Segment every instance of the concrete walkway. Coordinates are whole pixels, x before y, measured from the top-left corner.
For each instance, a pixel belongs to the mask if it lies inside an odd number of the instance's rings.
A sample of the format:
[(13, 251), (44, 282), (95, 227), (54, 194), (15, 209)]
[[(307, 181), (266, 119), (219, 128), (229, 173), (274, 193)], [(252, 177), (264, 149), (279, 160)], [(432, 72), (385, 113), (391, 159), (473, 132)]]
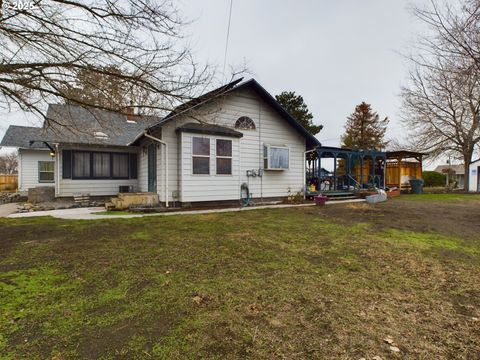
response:
[(15, 203), (7, 203), (9, 204), (4, 204), (0, 205), (0, 217), (6, 217), (16, 212), (17, 210), (17, 204)]
[[(118, 215), (97, 215), (96, 213), (105, 211), (104, 207), (78, 208), (44, 211), (40, 211), (21, 213), (17, 213), (7, 216), (10, 218), (19, 218), (45, 216), (50, 216), (61, 219), (84, 220), (96, 220), (120, 218), (135, 218), (157, 216), (189, 215), (198, 214), (222, 213), (227, 212), (247, 211), (264, 209), (287, 208), (302, 207), (315, 206), (314, 202), (306, 204), (292, 204), (270, 205), (239, 208), (212, 209), (208, 210), (177, 211), (160, 213), (144, 214)], [(362, 199), (354, 199), (356, 200), (336, 201), (330, 201), (325, 204), (332, 205), (341, 203), (364, 202), (366, 201)]]

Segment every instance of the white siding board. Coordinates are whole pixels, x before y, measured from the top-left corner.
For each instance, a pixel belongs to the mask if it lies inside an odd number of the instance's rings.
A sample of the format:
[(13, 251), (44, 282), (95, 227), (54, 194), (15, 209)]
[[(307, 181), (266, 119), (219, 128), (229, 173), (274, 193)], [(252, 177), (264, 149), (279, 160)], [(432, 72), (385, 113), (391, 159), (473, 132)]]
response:
[[(29, 188), (32, 188), (42, 186), (55, 186), (55, 182), (39, 182), (38, 173), (38, 161), (54, 161), (50, 155), (49, 150), (39, 150), (19, 149), (19, 164), (20, 162), (19, 171), (19, 192), (27, 192)], [(55, 175), (56, 173), (56, 163), (55, 165)]]

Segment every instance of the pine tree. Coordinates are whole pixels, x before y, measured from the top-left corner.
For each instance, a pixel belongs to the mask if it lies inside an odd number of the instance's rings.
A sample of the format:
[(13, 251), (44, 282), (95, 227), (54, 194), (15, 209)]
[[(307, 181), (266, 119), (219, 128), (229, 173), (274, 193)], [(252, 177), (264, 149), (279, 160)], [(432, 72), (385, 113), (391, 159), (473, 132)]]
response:
[(278, 103), (294, 118), (307, 130), (313, 135), (318, 133), (322, 130), (323, 126), (321, 125), (315, 125), (312, 120), (313, 120), (313, 114), (309, 111), (307, 106), (304, 102), (303, 97), (294, 93), (296, 92), (289, 92), (285, 91), (280, 94), (275, 96)]
[(347, 118), (347, 122), (345, 126), (345, 134), (341, 137), (342, 143), (342, 147), (365, 150), (383, 150), (389, 142), (385, 140), (385, 134), (389, 120), (386, 116), (382, 121), (376, 112), (373, 112), (370, 104), (363, 102), (356, 106), (354, 112)]

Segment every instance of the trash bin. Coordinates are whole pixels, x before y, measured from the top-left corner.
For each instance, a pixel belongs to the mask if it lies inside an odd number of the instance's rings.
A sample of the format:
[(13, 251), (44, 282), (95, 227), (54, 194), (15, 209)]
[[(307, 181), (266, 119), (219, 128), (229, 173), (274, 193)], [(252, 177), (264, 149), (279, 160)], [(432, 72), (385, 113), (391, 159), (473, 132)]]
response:
[(420, 179), (415, 179), (413, 180), (409, 180), (409, 182), (411, 186), (411, 193), (416, 194), (422, 194), (423, 192), (423, 187), (424, 181)]

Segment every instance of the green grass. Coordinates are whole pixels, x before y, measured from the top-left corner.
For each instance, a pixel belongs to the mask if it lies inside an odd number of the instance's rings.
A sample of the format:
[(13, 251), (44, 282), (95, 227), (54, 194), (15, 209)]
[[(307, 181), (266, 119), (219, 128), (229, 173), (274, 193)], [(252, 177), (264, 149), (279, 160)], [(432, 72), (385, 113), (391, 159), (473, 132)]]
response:
[(480, 194), (474, 194), (452, 193), (446, 193), (438, 194), (432, 193), (424, 194), (412, 194), (402, 195), (401, 198), (402, 200), (417, 201), (451, 201), (453, 200), (458, 201), (471, 200), (480, 201)]
[(387, 359), (391, 354), (383, 339), (391, 335), (407, 358), (474, 358), (480, 351), (478, 332), (472, 320), (479, 308), (480, 242), (437, 233), (377, 227), (373, 218), (351, 223), (325, 216), (321, 208), (275, 209), (228, 213), (88, 221), (69, 221), (46, 218), (0, 220), (4, 240), (0, 242), (0, 359), (88, 358), (113, 359), (218, 359), (251, 358), (261, 359), (354, 358), (380, 356)]

